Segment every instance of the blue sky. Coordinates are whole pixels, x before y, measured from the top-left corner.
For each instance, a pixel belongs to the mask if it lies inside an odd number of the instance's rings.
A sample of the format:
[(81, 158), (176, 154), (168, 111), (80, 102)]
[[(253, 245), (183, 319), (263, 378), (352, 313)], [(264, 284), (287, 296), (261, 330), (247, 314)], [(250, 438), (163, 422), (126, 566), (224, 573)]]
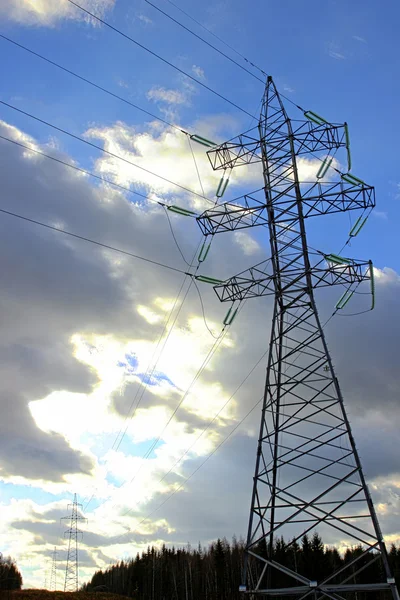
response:
[[(90, 530), (104, 536), (103, 550), (109, 561), (153, 543), (207, 542), (217, 537), (245, 532), (258, 417), (254, 415), (193, 480), (140, 530), (140, 542), (114, 547), (109, 541), (126, 526), (133, 528), (188, 476), (249, 409), (262, 390), (263, 364), (200, 440), (199, 436), (263, 352), (270, 330), (260, 336), (260, 323), (270, 319), (270, 303), (261, 299), (242, 311), (211, 364), (197, 381), (196, 374), (214, 341), (205, 328), (197, 294), (192, 289), (184, 306), (172, 308), (173, 335), (159, 337), (181, 283), (181, 276), (108, 254), (4, 217), (0, 219), (4, 285), (0, 300), (8, 321), (3, 324), (0, 349), (6, 376), (0, 389), (0, 400), (17, 424), (23, 414), (23, 434), (17, 440), (9, 423), (0, 443), (0, 501), (6, 514), (0, 535), (6, 551), (16, 556), (29, 585), (41, 585), (41, 551), (50, 555), (58, 534), (58, 521), (75, 491), (82, 497), (96, 496), (88, 511)], [(340, 319), (330, 325), (328, 340), (340, 372), (374, 493), (382, 508), (383, 527), (392, 540), (399, 540), (400, 471), (394, 449), (398, 434), (398, 367), (396, 360), (398, 329), (400, 186), (397, 149), (400, 45), (395, 27), (400, 17), (398, 2), (346, 1), (272, 3), (255, 0), (250, 8), (237, 0), (200, 3), (188, 0), (181, 7), (274, 77), (279, 89), (294, 102), (335, 122), (349, 122), (354, 174), (376, 187), (377, 209), (346, 254), (373, 260), (379, 270), (376, 311), (355, 321)], [(255, 124), (249, 117), (110, 30), (65, 15), (61, 0), (55, 13), (49, 0), (42, 0), (39, 16), (29, 11), (27, 0), (7, 0), (0, 8), (0, 33), (74, 71), (151, 112), (201, 135), (214, 135), (222, 142)], [(92, 141), (199, 192), (200, 188), (186, 138), (178, 132), (153, 126), (152, 119), (1, 39), (2, 70), (0, 99), (80, 136), (94, 130)], [(134, 208), (130, 198), (43, 159), (34, 161), (1, 140), (3, 195), (1, 207), (52, 223), (172, 265), (185, 267), (172, 239), (163, 213), (143, 202)], [(177, 26), (143, 0), (82, 0), (83, 5), (103, 8), (107, 21), (256, 116), (264, 85)], [(187, 195), (170, 185), (151, 186), (139, 173), (0, 104), (0, 134), (37, 144), (41, 149), (120, 183), (179, 202), (189, 202)], [(241, 237), (217, 236), (202, 272), (215, 276), (233, 274), (265, 258), (268, 242), (263, 228)], [(316, 220), (309, 224), (311, 245), (333, 253), (343, 245), (351, 224), (347, 215)], [(164, 0), (154, 0), (157, 5), (246, 67), (247, 63)], [(172, 215), (172, 224), (187, 257), (192, 253), (199, 235), (196, 224)], [(218, 333), (227, 307), (219, 305), (211, 289), (202, 286), (207, 320)], [(242, 173), (228, 189), (226, 199), (259, 188), (257, 175)], [(212, 196), (217, 184), (201, 148), (195, 149), (207, 195)], [(119, 450), (112, 449), (140, 389), (140, 406)], [(370, 441), (376, 433), (376, 422), (385, 433), (381, 466), (371, 456)], [(106, 564), (104, 557), (88, 545), (89, 559), (82, 567), (81, 578)], [(118, 483), (131, 478), (162, 431), (158, 446), (149, 452), (136, 483), (118, 488)], [(163, 426), (187, 388), (187, 400), (164, 433)], [(321, 302), (321, 314), (330, 315), (335, 296)], [(242, 483), (233, 504), (229, 488), (239, 479)], [(155, 366), (149, 385), (143, 388), (148, 365)], [(287, 103), (290, 116), (301, 118), (299, 110)], [(54, 519), (54, 532), (46, 533), (47, 520)], [(129, 506), (133, 514), (124, 521), (120, 516)], [(388, 495), (396, 499), (389, 510), (385, 503)], [(215, 506), (213, 491), (225, 501)], [(18, 527), (18, 520), (36, 525)]]
[[(329, 2), (322, 5), (311, 1), (306, 7), (293, 1), (287, 6), (255, 2), (247, 13), (240, 2), (210, 4), (186, 3), (185, 9), (246, 56), (274, 76), (282, 91), (301, 106), (315, 110), (333, 121), (349, 121), (354, 164), (352, 171), (376, 185), (379, 216), (371, 220), (367, 247), (360, 241), (360, 255), (370, 254), (371, 243), (375, 238), (374, 259), (381, 267), (389, 255), (396, 261), (396, 222), (399, 217), (396, 176), (397, 158), (397, 113), (399, 53), (393, 25), (398, 19), (400, 10), (396, 2), (386, 2), (384, 11), (373, 2)], [(158, 105), (145, 96), (154, 85), (172, 89), (181, 87), (182, 79), (177, 72), (107, 28), (92, 28), (74, 21), (62, 21), (52, 28), (26, 27), (10, 22), (2, 23), (2, 33), (108, 88), (144, 108), (161, 116)], [(111, 98), (2, 40), (1, 45), (8, 58), (3, 65), (2, 98), (74, 133), (81, 134), (92, 123), (110, 124), (119, 119), (140, 129), (147, 118), (142, 113)], [(200, 66), (205, 72), (207, 84), (253, 114), (262, 93), (262, 85), (144, 2), (135, 5), (119, 0), (108, 17), (110, 23), (119, 28), (192, 75), (192, 65)], [(233, 114), (245, 129), (249, 121), (247, 117), (198, 85), (189, 105), (180, 107), (179, 123), (186, 127), (210, 112)], [(55, 132), (3, 107), (2, 111), (6, 119), (43, 140)], [(62, 147), (88, 166), (96, 152), (60, 135)], [(218, 42), (166, 2), (159, 6), (218, 46)], [(222, 46), (222, 50), (245, 64), (227, 48)]]

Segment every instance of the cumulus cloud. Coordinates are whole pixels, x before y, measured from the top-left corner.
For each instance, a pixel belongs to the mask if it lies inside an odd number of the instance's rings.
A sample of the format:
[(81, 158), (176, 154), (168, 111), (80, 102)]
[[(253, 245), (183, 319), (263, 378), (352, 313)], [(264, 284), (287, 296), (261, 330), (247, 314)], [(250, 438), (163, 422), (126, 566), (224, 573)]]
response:
[(193, 64), (192, 69), (193, 73), (200, 79), (204, 80), (205, 78), (205, 71), (200, 66), (194, 65)]
[[(31, 26), (54, 26), (60, 21), (64, 19), (88, 22), (97, 27), (98, 22), (85, 13), (68, 2), (55, 2), (52, 0), (2, 0), (0, 7), (0, 18), (6, 18), (15, 21), (20, 24)], [(115, 3), (115, 0), (87, 0), (83, 7), (101, 18), (111, 11)]]
[(153, 87), (146, 94), (148, 99), (157, 102), (163, 102), (167, 104), (176, 104), (178, 105), (187, 104), (188, 100), (187, 96), (183, 92), (179, 90), (168, 89), (161, 87)]
[[(180, 130), (168, 129), (140, 132), (122, 121), (107, 127), (93, 127), (86, 132), (86, 136), (91, 139), (99, 140), (105, 150), (123, 158), (125, 162), (111, 156), (101, 156), (95, 164), (99, 171), (117, 183), (124, 185), (143, 185), (160, 194), (180, 195), (184, 203), (188, 203), (193, 209), (204, 210), (211, 205), (199, 197), (204, 192), (212, 199), (215, 195), (221, 176), (221, 172), (213, 172), (203, 146), (191, 141), (195, 162), (188, 138)], [(241, 167), (230, 175), (229, 189), (245, 185), (255, 189), (262, 186), (262, 173), (260, 164), (256, 163), (247, 167)], [(199, 130), (202, 135), (218, 141), (233, 125), (230, 119), (225, 119), (222, 114), (217, 124), (214, 119), (206, 119), (194, 126), (194, 130)], [(195, 195), (186, 193), (182, 195), (182, 190), (170, 181), (179, 181), (180, 185), (195, 191)], [(311, 168), (316, 171), (319, 163), (310, 161)], [(151, 173), (157, 173), (160, 177), (156, 177)], [(137, 167), (131, 166), (133, 162)]]

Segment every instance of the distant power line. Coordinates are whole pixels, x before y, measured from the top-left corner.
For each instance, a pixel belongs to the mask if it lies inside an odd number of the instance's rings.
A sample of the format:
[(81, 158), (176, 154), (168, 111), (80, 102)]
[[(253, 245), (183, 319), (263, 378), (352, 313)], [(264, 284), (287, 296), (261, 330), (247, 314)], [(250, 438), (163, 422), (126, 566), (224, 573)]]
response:
[(109, 156), (135, 167), (140, 170), (153, 176), (178, 188), (189, 193), (214, 204), (212, 200), (182, 185), (175, 182), (152, 171), (133, 162), (83, 138), (34, 115), (33, 114), (18, 108), (13, 105), (0, 100), (0, 104), (1, 104), (7, 107), (49, 127), (64, 134), (89, 146)]
[(147, 52), (161, 61), (187, 77), (202, 87), (206, 89), (235, 108), (253, 118), (253, 115), (206, 84), (183, 70), (167, 60), (160, 55), (145, 46), (130, 36), (126, 34), (121, 30), (117, 28), (72, 0), (66, 0), (72, 5), (81, 10), (92, 18), (96, 20)]
[[(148, 0), (144, 1), (169, 19), (187, 31), (192, 35), (198, 39), (228, 60), (247, 73), (260, 82), (265, 85), (265, 79), (262, 79), (253, 73), (245, 67), (226, 54), (190, 29), (157, 6)], [(245, 59), (248, 63), (247, 59)]]
[(155, 119), (185, 134), (189, 133), (182, 128), (170, 122), (133, 103), (125, 98), (100, 85), (62, 65), (35, 51), (0, 33), (0, 38), (14, 45), (36, 57), (50, 64), (84, 82), (109, 95)]
[(191, 20), (201, 27), (211, 35), (218, 40), (228, 48), (234, 52), (246, 62), (259, 71), (262, 75), (267, 76), (266, 72), (254, 63), (247, 58), (241, 53), (236, 48), (229, 44), (219, 36), (212, 31), (199, 21), (197, 20), (187, 12), (180, 7), (171, 0), (166, 0), (169, 4), (173, 6), (186, 16)]
[(192, 274), (171, 266), (121, 249), (98, 241), (93, 239), (70, 232), (64, 229), (59, 228), (25, 216), (17, 213), (0, 208), (0, 213), (6, 214), (13, 217), (17, 218), (62, 234), (78, 239), (82, 240), (101, 247), (148, 263), (176, 272), (191, 276)]

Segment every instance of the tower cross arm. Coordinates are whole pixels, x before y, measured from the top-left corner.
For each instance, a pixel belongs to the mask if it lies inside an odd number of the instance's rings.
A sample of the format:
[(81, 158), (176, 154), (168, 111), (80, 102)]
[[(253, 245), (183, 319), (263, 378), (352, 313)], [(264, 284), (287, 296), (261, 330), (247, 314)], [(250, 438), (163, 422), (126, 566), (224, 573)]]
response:
[(261, 191), (264, 197), (264, 191), (263, 189), (236, 199), (235, 203), (229, 202), (219, 205), (209, 210), (204, 211), (197, 219), (198, 224), (204, 235), (213, 235), (218, 233), (262, 225), (268, 225), (265, 198), (257, 199), (257, 193)]
[[(221, 302), (228, 302), (241, 301), (262, 296), (274, 295), (278, 286), (282, 294), (287, 296), (292, 304), (294, 300), (301, 298), (306, 288), (304, 270), (295, 266), (287, 270), (284, 276), (278, 278), (272, 274), (267, 272), (267, 267), (271, 261), (266, 260), (228, 279), (222, 283), (214, 286), (214, 290)], [(312, 267), (311, 272), (314, 288), (325, 287), (336, 285), (349, 286), (362, 283), (370, 280), (371, 263), (367, 261), (360, 262), (350, 259), (344, 259), (335, 255), (324, 255), (324, 259)]]
[(239, 166), (248, 165), (252, 163), (262, 162), (261, 145), (257, 130), (255, 130), (253, 136), (248, 133), (241, 134), (234, 138), (207, 152), (207, 154), (213, 170), (218, 170), (232, 168)]
[(375, 192), (374, 187), (368, 185), (363, 182), (357, 185), (345, 183), (342, 179), (340, 182), (323, 184), (317, 182), (316, 186), (310, 189), (310, 194), (304, 194), (302, 198), (303, 211), (304, 217), (308, 217), (349, 211), (352, 210), (364, 210), (375, 207)]
[(265, 271), (270, 262), (268, 259), (226, 280), (224, 283), (213, 286), (218, 297), (221, 302), (234, 301), (238, 300), (241, 301), (250, 298), (268, 295), (273, 295), (275, 291), (273, 275)]
[(315, 125), (309, 121), (292, 121), (293, 128), (294, 142), (296, 154), (302, 154), (320, 151), (328, 151), (338, 149), (347, 145), (346, 140), (346, 130), (344, 125), (336, 125), (328, 123), (324, 123), (319, 125)]
[(346, 262), (338, 263), (336, 255), (325, 255), (327, 266), (320, 263), (312, 268), (312, 274), (314, 287), (324, 287), (336, 285), (342, 285), (349, 286), (362, 283), (371, 279), (371, 262), (367, 261), (357, 261), (350, 259), (341, 259)]

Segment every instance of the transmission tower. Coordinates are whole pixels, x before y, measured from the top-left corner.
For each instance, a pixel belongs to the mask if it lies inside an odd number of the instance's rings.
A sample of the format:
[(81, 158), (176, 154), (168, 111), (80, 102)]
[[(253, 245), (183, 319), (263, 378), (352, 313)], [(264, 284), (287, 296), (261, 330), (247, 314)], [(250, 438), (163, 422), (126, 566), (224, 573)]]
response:
[(78, 529), (78, 522), (82, 521), (86, 522), (87, 520), (78, 513), (78, 509), (82, 509), (82, 505), (77, 503), (77, 496), (75, 493), (73, 504), (68, 504), (68, 509), (72, 506), (72, 511), (70, 516), (62, 518), (62, 520), (69, 520), (70, 522), (69, 528), (65, 531), (65, 535), (69, 537), (68, 546), (68, 551), (65, 578), (64, 591), (78, 591), (78, 537), (83, 535), (82, 531)]
[(46, 564), (44, 579), (44, 589), (47, 590), (48, 588), (48, 561), (47, 559)]
[(52, 565), (50, 579), (50, 591), (56, 591), (57, 589), (57, 550), (55, 546), (52, 555)]
[[(205, 236), (262, 225), (269, 229), (271, 258), (223, 282), (208, 278), (221, 301), (235, 302), (267, 295), (274, 296), (273, 318), (246, 547), (246, 554), (241, 591), (251, 595), (288, 596), (303, 600), (308, 597), (341, 600), (358, 592), (376, 592), (386, 590), (397, 600), (399, 596), (389, 566), (387, 553), (373, 503), (368, 489), (315, 302), (314, 289), (337, 285), (345, 286), (345, 291), (336, 304), (337, 311), (343, 309), (359, 284), (369, 280), (373, 292), (373, 263), (312, 250), (308, 247), (305, 224), (307, 218), (355, 210), (363, 211), (349, 233), (354, 238), (365, 222), (364, 213), (375, 206), (374, 189), (350, 173), (351, 166), (350, 145), (347, 125), (332, 124), (313, 112), (305, 111), (300, 120), (290, 120), (272, 78), (268, 76), (258, 127), (208, 151), (213, 170), (225, 170), (257, 162), (262, 164), (264, 188), (231, 203), (220, 204), (198, 217), (198, 222)], [(282, 559), (275, 550), (277, 538), (284, 537), (286, 557), (306, 533), (317, 532), (327, 541), (340, 547), (361, 545), (354, 558), (318, 582), (311, 579), (305, 568)], [(298, 172), (302, 157), (320, 157), (320, 167), (314, 181), (303, 182)], [(347, 151), (347, 168), (345, 174), (336, 169), (335, 152)], [(374, 562), (375, 581), (364, 580)]]

